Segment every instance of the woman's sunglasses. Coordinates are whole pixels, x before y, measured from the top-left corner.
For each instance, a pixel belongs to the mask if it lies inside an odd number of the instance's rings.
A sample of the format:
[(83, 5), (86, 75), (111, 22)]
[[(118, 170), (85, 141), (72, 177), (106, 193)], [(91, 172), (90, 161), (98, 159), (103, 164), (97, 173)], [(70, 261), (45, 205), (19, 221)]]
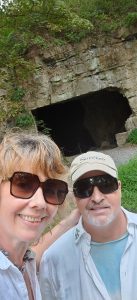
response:
[(10, 191), (11, 195), (17, 198), (26, 199), (28, 199), (32, 197), (40, 186), (42, 188), (43, 196), (46, 202), (53, 205), (60, 205), (63, 203), (68, 192), (68, 187), (67, 183), (61, 180), (57, 179), (48, 179), (44, 182), (40, 182), (39, 177), (36, 175), (30, 173), (24, 172), (15, 172), (9, 180), (10, 182)]
[(79, 180), (74, 183), (73, 190), (74, 195), (78, 198), (87, 198), (91, 196), (93, 192), (95, 186), (98, 188), (101, 193), (106, 194), (112, 193), (118, 189), (118, 180), (115, 178), (107, 174), (103, 175), (102, 175), (90, 177), (82, 179)]

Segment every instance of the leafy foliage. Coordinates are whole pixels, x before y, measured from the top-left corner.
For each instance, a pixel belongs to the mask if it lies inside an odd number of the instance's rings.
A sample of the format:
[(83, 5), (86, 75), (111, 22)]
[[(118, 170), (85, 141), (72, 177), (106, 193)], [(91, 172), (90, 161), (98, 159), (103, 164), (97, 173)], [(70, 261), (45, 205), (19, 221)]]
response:
[[(4, 104), (4, 105), (0, 113), (0, 122), (13, 118), (20, 126), (27, 126), (25, 124), (31, 124), (30, 120), (24, 116), (25, 103), (22, 101), (25, 95), (25, 91), (24, 87), (33, 73), (35, 72), (35, 65), (32, 60), (28, 59), (27, 54), (32, 47), (41, 48), (47, 48), (47, 45), (50, 40), (50, 35), (52, 38), (52, 43), (55, 39), (55, 44), (62, 45), (62, 39), (73, 40), (80, 39), (92, 30), (92, 25), (90, 21), (81, 17), (74, 12), (66, 5), (65, 1), (57, 0), (7, 0), (3, 0), (3, 4), (0, 8), (0, 17), (1, 21), (0, 28), (0, 68), (4, 68), (6, 67), (10, 76), (8, 79), (10, 83), (10, 87), (7, 93), (7, 97), (1, 100)], [(6, 86), (4, 80), (0, 87)], [(46, 40), (48, 35), (48, 41)], [(17, 115), (22, 113), (22, 115)]]
[(11, 100), (14, 101), (21, 101), (24, 95), (25, 95), (25, 90), (24, 92), (23, 88), (17, 87), (19, 88), (14, 89), (12, 95), (11, 96)]
[(84, 0), (86, 1), (80, 0), (66, 0), (66, 1), (70, 7), (82, 17), (83, 17), (91, 21), (94, 26), (95, 31), (104, 32), (104, 31), (111, 32), (121, 27), (122, 26), (130, 26), (131, 22), (135, 24), (134, 19), (135, 21), (135, 15), (137, 11), (137, 4), (136, 0), (91, 0)]
[(132, 26), (137, 25), (137, 12), (130, 12), (132, 13), (128, 13), (127, 17), (125, 19), (125, 23), (126, 27), (128, 27)]
[(46, 126), (43, 120), (36, 120), (36, 123), (38, 127), (40, 130), (40, 132), (42, 132), (47, 135), (51, 135), (50, 134), (51, 129), (47, 127)]

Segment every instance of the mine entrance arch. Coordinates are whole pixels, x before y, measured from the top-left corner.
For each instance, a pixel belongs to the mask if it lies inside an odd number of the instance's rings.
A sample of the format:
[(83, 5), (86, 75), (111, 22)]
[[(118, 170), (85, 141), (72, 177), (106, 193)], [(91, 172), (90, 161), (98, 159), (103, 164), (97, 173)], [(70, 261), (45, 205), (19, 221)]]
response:
[(106, 89), (107, 90), (102, 90), (95, 93), (91, 93), (74, 98), (70, 99), (66, 101), (54, 104), (33, 110), (32, 112), (35, 118), (39, 125), (38, 126), (39, 131), (42, 131), (42, 127), (38, 121), (42, 120), (46, 127), (51, 129), (51, 135), (54, 140), (62, 150), (65, 156), (70, 156), (78, 154), (86, 151), (95, 149), (100, 148), (112, 148), (117, 146), (115, 136), (115, 134), (125, 131), (125, 122), (132, 112), (128, 102), (127, 98), (122, 95), (118, 90), (114, 90)]

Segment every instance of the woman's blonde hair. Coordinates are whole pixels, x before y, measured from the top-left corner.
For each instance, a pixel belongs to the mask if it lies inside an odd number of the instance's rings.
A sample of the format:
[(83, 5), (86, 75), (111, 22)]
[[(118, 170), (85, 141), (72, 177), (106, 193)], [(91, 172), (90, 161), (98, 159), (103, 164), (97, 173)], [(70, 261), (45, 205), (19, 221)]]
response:
[(55, 143), (49, 136), (42, 134), (38, 133), (34, 134), (35, 133), (17, 132), (11, 133), (6, 133), (0, 145), (0, 178), (5, 180), (11, 177), (14, 172), (18, 170), (20, 171), (23, 167), (23, 165), (27, 163), (30, 167), (33, 173), (37, 173), (40, 169), (48, 178), (57, 178), (61, 175), (65, 174), (67, 169), (63, 163), (62, 156), (60, 151), (58, 147)]

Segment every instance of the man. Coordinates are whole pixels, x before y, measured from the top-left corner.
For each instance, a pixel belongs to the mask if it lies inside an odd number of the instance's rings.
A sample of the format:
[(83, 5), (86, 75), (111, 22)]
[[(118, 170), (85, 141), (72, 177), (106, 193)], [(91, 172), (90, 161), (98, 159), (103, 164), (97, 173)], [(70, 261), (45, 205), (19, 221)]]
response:
[(43, 299), (48, 300), (113, 300), (137, 300), (137, 261), (136, 257), (137, 249), (137, 215), (128, 211), (121, 207), (121, 183), (118, 179), (117, 169), (114, 162), (110, 156), (97, 152), (91, 151), (80, 155), (72, 162), (70, 169), (70, 175), (73, 186), (73, 190), (77, 206), (81, 214), (81, 217), (78, 224), (64, 234), (44, 253), (40, 267), (40, 281)]

